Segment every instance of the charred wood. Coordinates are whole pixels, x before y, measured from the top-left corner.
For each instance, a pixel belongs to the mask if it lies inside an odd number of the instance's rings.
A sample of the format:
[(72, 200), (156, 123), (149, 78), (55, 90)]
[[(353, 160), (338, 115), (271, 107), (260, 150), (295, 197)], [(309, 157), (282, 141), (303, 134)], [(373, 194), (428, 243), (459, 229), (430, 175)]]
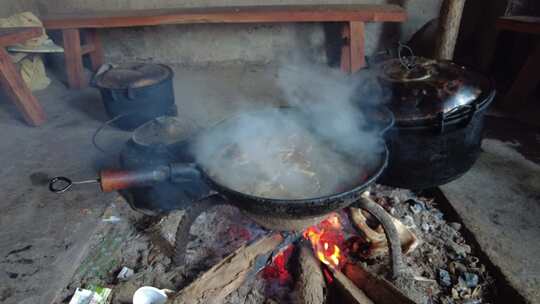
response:
[(374, 304), (374, 302), (368, 297), (364, 291), (363, 291), (343, 273), (336, 269), (331, 269), (332, 274), (334, 279), (333, 284), (336, 289), (337, 295), (340, 299), (339, 303), (354, 304)]
[(326, 285), (321, 266), (322, 266), (319, 260), (317, 260), (310, 245), (305, 242), (302, 242), (299, 247), (298, 263), (299, 265), (299, 274), (296, 288), (298, 291), (298, 303), (305, 304), (323, 304), (326, 300)]
[(187, 303), (199, 304), (206, 303), (222, 303), (227, 295), (241, 286), (250, 272), (250, 270), (254, 268), (257, 257), (270, 253), (273, 250), (284, 240), (280, 233), (275, 233), (264, 237), (249, 245), (241, 247), (214, 266), (177, 294), (172, 303), (176, 304)]
[(372, 274), (359, 265), (349, 263), (344, 266), (343, 271), (346, 277), (350, 279), (356, 286), (363, 290), (368, 297), (378, 304), (414, 304), (415, 302), (410, 299), (392, 284), (385, 279)]
[[(373, 229), (368, 225), (366, 216), (364, 216), (363, 211), (357, 208), (351, 207), (349, 210), (351, 220), (358, 230), (362, 233), (364, 237), (370, 244), (369, 252), (367, 252), (365, 257), (373, 258), (385, 255), (389, 252), (387, 239), (384, 232), (379, 232), (378, 229)], [(405, 255), (413, 251), (419, 244), (417, 237), (407, 227), (394, 217), (390, 216), (396, 228), (398, 234), (402, 250)]]

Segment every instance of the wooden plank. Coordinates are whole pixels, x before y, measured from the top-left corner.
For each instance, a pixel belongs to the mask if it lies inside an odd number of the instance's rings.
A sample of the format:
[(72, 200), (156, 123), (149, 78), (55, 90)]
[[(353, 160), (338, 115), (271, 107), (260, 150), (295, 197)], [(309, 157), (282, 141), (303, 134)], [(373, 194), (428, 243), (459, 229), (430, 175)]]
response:
[(43, 32), (42, 28), (36, 27), (16, 27), (12, 28), (0, 28), (0, 46), (13, 45), (11, 44), (21, 43), (26, 41), (32, 38), (39, 37)]
[(84, 75), (82, 57), (82, 50), (81, 45), (80, 34), (78, 29), (63, 29), (63, 39), (65, 60), (68, 83), (69, 87), (75, 89), (80, 89), (86, 87), (87, 83)]
[(6, 50), (0, 47), (0, 83), (4, 89), (8, 94), (18, 109), (23, 115), (24, 118), (27, 123), (34, 126), (38, 126), (44, 123), (46, 119), (45, 114), (41, 106), (30, 90), (26, 85), (24, 81), (20, 75), (18, 70), (13, 63)]
[(502, 17), (497, 19), (496, 24), (496, 28), (500, 30), (505, 30), (518, 32), (525, 33), (536, 34), (540, 34), (540, 17), (522, 16), (510, 16), (508, 17)]
[(350, 33), (350, 72), (353, 73), (359, 70), (365, 66), (365, 49), (364, 26), (364, 22), (353, 21), (349, 23)]
[(89, 42), (93, 45), (93, 49), (89, 54), (93, 71), (96, 72), (99, 68), (104, 62), (104, 55), (103, 46), (99, 35), (96, 29), (89, 29), (88, 36)]
[(400, 22), (407, 20), (406, 11), (398, 5), (276, 5), (272, 6), (249, 6), (229, 7), (195, 8), (109, 11), (99, 12), (80, 12), (49, 15), (42, 18), (44, 26), (48, 29), (89, 28), (101, 28), (147, 26), (170, 24), (215, 23), (255, 23), (288, 22), (339, 22), (354, 21), (375, 22), (379, 21)]

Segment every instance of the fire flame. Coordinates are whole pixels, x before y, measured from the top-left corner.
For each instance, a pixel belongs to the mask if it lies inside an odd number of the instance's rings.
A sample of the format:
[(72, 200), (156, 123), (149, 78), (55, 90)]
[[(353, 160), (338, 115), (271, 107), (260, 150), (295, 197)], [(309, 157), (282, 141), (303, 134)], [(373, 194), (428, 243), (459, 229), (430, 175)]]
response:
[(321, 262), (334, 268), (338, 268), (342, 265), (341, 260), (343, 258), (340, 247), (344, 240), (342, 229), (338, 214), (333, 214), (317, 225), (307, 228), (304, 233), (304, 237), (310, 241), (317, 257)]

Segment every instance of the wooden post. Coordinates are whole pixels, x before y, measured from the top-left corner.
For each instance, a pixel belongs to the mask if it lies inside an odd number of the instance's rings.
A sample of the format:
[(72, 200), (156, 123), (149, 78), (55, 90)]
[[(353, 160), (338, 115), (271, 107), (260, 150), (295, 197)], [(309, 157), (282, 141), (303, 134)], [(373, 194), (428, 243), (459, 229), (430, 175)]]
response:
[(452, 60), (454, 56), (455, 45), (458, 37), (459, 31), (465, 0), (446, 0), (442, 3), (439, 20), (439, 25), (438, 36), (435, 53), (435, 57), (438, 59)]
[(80, 89), (86, 87), (87, 81), (85, 78), (83, 67), (82, 56), (81, 42), (79, 29), (62, 29), (63, 36), (63, 40), (65, 60), (68, 83), (69, 87), (73, 89)]
[(46, 119), (45, 114), (41, 106), (37, 100), (32, 94), (31, 90), (29, 89), (20, 75), (18, 70), (12, 61), (10, 57), (3, 47), (0, 47), (0, 83), (4, 89), (8, 94), (18, 109), (23, 115), (26, 122), (34, 126), (38, 126), (44, 123)]
[(92, 66), (92, 69), (95, 73), (104, 62), (104, 56), (102, 43), (98, 33), (96, 29), (89, 29), (88, 32), (88, 44), (89, 42), (93, 46), (93, 50), (89, 54)]

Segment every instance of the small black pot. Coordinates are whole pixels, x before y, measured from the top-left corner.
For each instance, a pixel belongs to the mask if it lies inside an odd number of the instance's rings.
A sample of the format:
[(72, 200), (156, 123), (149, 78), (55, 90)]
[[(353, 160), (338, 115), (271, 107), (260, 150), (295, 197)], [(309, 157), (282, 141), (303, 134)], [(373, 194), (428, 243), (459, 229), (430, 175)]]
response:
[[(100, 91), (106, 112), (111, 119), (114, 119), (113, 124), (123, 130), (132, 130), (146, 122), (160, 116), (175, 116), (177, 112), (172, 81), (173, 75), (173, 70), (164, 65), (154, 65), (150, 66), (158, 67), (162, 72), (162, 76), (155, 72), (151, 75), (145, 75), (143, 71), (136, 79), (130, 79), (128, 75), (125, 80), (115, 75), (119, 69), (126, 72), (127, 68), (110, 68), (104, 72), (98, 73), (92, 82)], [(144, 71), (139, 67), (144, 67), (149, 65), (130, 65), (130, 69), (134, 66)], [(106, 80), (107, 77), (114, 79), (114, 81)]]

